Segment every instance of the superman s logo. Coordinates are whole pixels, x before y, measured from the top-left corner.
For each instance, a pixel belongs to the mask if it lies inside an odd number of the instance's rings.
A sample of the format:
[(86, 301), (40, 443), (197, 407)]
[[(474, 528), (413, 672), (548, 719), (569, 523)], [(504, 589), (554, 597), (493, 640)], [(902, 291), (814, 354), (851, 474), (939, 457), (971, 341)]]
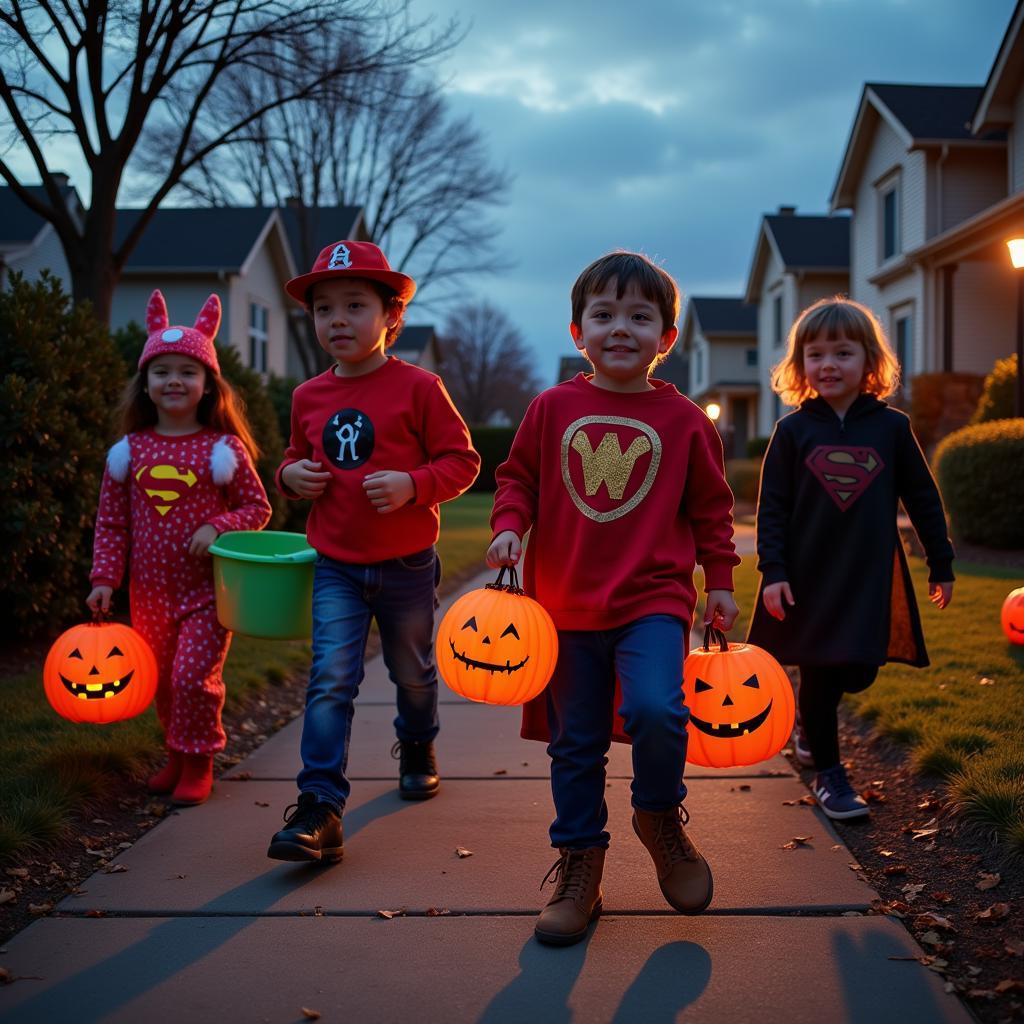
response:
[(806, 459), (806, 464), (841, 511), (845, 511), (861, 496), (884, 468), (884, 464), (876, 451), (869, 447), (818, 446)]
[(134, 477), (161, 518), (173, 508), (175, 503), (196, 483), (197, 477), (191, 469), (184, 469), (168, 465), (146, 466), (139, 468)]

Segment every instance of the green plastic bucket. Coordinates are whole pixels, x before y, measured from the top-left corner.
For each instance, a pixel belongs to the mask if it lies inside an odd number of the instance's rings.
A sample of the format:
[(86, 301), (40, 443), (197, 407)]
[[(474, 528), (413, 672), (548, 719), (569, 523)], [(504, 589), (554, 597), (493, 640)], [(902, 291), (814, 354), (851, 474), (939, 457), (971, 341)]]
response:
[(271, 639), (310, 638), (312, 629), (311, 612), (314, 562), (317, 556), (302, 534), (276, 531), (231, 531), (223, 534), (211, 545), (218, 619), (226, 629), (250, 636)]

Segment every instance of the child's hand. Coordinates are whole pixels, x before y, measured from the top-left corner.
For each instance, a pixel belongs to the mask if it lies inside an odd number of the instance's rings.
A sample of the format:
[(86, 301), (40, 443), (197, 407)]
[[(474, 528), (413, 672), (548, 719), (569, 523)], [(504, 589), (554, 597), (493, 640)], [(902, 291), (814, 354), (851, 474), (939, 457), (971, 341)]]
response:
[(91, 591), (86, 600), (86, 604), (93, 613), (101, 612), (107, 613), (110, 609), (113, 591), (112, 587), (104, 585), (98, 585)]
[(199, 557), (208, 556), (209, 548), (219, 535), (219, 531), (215, 527), (210, 524), (204, 524), (194, 533), (190, 541), (188, 549), (188, 553), (193, 556)]
[(415, 486), (410, 473), (398, 471), (377, 471), (366, 476), (363, 481), (363, 488), (372, 505), (381, 513), (388, 513), (404, 506), (415, 498)]
[(489, 567), (494, 568), (505, 566), (514, 566), (519, 562), (522, 552), (522, 541), (514, 531), (504, 530), (496, 536), (487, 550), (486, 561)]
[(731, 591), (723, 590), (710, 590), (707, 594), (706, 608), (704, 617), (706, 625), (713, 625), (724, 632), (730, 629), (738, 616), (739, 612)]
[(765, 608), (772, 616), (781, 621), (785, 619), (785, 603), (792, 607), (795, 603), (789, 583), (784, 581), (764, 586), (762, 593), (762, 598)]
[(321, 462), (304, 459), (290, 464), (282, 471), (281, 476), (282, 481), (287, 488), (301, 498), (308, 499), (316, 499), (323, 493), (331, 476), (330, 471), (320, 471)]
[(951, 602), (954, 583), (951, 581), (946, 582), (933, 582), (929, 583), (929, 598), (940, 610), (945, 608)]

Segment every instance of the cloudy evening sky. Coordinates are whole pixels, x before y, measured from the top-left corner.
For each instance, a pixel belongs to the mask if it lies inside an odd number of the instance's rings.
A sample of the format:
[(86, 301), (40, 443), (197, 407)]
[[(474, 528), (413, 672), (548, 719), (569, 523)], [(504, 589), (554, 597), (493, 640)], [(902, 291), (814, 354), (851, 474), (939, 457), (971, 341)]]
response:
[(443, 66), (455, 111), (469, 113), (488, 139), (494, 159), (516, 175), (509, 204), (499, 212), (502, 251), (516, 264), (506, 275), (467, 282), (467, 294), (485, 295), (506, 312), (534, 348), (545, 385), (553, 383), (558, 356), (575, 353), (567, 332), (570, 284), (586, 263), (614, 247), (640, 249), (662, 262), (687, 294), (740, 295), (747, 275), (760, 216), (787, 203), (806, 213), (825, 213), (864, 81), (983, 85), (1013, 10), (1013, 0), (649, 0), (554, 3), (540, 0), (413, 0), (414, 13), (459, 18), (469, 34)]

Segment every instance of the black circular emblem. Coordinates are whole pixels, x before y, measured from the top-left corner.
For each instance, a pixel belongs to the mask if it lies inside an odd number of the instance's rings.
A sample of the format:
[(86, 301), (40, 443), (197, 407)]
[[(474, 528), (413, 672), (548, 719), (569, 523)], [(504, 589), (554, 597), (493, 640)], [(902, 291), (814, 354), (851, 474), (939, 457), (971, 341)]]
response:
[(374, 427), (367, 414), (358, 409), (347, 408), (339, 411), (328, 419), (323, 432), (323, 446), (325, 453), (338, 468), (345, 469), (354, 469), (366, 462), (374, 451)]

